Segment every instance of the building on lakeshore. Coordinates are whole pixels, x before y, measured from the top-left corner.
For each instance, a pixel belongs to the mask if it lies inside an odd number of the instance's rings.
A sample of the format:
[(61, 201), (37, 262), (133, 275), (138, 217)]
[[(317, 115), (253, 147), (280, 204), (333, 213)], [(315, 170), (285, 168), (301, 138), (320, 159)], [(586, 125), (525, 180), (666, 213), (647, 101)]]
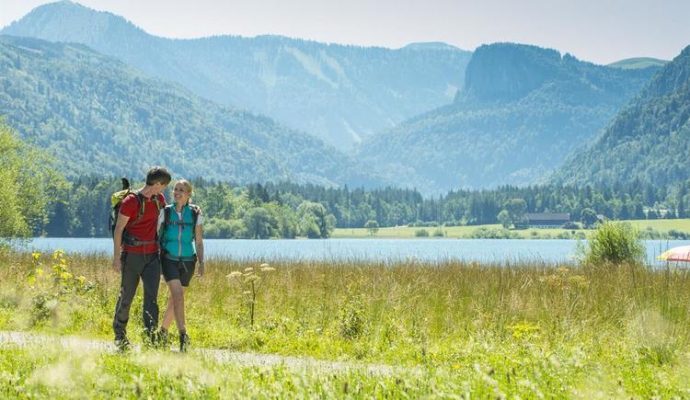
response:
[(569, 222), (570, 222), (570, 213), (527, 213), (526, 216), (527, 221), (527, 225), (532, 228), (558, 228)]

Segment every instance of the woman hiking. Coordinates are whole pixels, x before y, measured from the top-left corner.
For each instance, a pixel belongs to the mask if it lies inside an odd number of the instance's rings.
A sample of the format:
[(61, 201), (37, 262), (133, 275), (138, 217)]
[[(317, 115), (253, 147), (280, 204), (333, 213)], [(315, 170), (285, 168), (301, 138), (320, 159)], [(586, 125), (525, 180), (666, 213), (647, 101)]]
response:
[(192, 185), (186, 180), (182, 179), (176, 182), (173, 191), (173, 202), (162, 210), (159, 216), (159, 235), (161, 246), (162, 271), (170, 292), (167, 305), (161, 325), (160, 336), (162, 343), (168, 343), (168, 329), (174, 317), (179, 334), (180, 351), (185, 352), (191, 343), (186, 330), (184, 296), (185, 289), (189, 284), (198, 264), (197, 276), (204, 276), (203, 219), (199, 207), (190, 203), (192, 192)]

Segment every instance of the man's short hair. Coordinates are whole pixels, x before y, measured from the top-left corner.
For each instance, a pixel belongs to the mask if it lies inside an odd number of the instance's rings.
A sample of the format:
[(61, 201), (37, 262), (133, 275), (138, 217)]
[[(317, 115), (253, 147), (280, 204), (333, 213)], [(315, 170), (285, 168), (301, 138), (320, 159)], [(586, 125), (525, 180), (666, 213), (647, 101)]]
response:
[(171, 175), (167, 169), (163, 167), (156, 166), (151, 168), (148, 172), (146, 176), (146, 185), (153, 185), (159, 183), (165, 185), (169, 184), (171, 180)]

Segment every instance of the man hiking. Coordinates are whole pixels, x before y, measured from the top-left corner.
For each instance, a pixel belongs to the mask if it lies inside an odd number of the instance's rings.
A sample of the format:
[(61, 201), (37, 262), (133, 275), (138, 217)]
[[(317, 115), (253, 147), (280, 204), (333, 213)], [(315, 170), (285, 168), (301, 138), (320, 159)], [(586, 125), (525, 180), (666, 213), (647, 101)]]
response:
[(140, 280), (143, 282), (144, 301), (143, 306), (143, 321), (146, 333), (152, 344), (156, 344), (155, 335), (159, 314), (157, 299), (161, 273), (161, 268), (157, 230), (159, 212), (166, 204), (162, 193), (171, 180), (171, 175), (164, 167), (153, 167), (147, 173), (145, 186), (139, 190), (129, 194), (122, 200), (113, 233), (114, 247), (113, 269), (121, 274), (121, 281), (119, 297), (116, 306), (113, 323), (116, 347), (123, 352), (131, 346), (126, 334), (126, 327), (128, 322), (131, 304)]

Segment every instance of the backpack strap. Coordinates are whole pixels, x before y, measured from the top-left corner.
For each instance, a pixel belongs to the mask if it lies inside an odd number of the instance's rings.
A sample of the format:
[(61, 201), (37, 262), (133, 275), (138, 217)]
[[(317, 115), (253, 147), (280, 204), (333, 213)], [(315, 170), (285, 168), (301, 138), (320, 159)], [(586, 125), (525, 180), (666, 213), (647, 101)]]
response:
[[(200, 207), (194, 204), (189, 203), (188, 205), (191, 211), (192, 215), (192, 233), (194, 238), (196, 232), (195, 228), (197, 224), (198, 218), (201, 212)], [(171, 213), (174, 206), (173, 204), (168, 204), (164, 209), (164, 218), (162, 228), (167, 228), (171, 224), (170, 219), (171, 221)], [(178, 223), (187, 224), (182, 221)]]
[[(158, 234), (156, 231), (156, 239), (152, 241), (141, 241), (134, 237), (128, 232), (128, 228), (137, 223), (143, 217), (145, 210), (145, 206), (146, 200), (140, 190), (135, 192), (131, 192), (126, 195), (125, 198), (130, 195), (135, 195), (139, 204), (139, 208), (137, 212), (137, 216), (125, 226), (123, 233), (123, 242), (128, 245), (133, 246), (139, 246), (151, 244), (158, 242)], [(160, 209), (160, 201), (158, 195), (157, 195), (152, 199), (156, 205), (157, 211), (157, 216)]]
[(156, 206), (157, 212), (158, 213), (159, 213), (162, 207), (161, 206), (160, 197), (161, 195), (159, 194), (155, 196), (154, 196), (152, 200)]
[(170, 225), (170, 217), (172, 210), (173, 204), (169, 204), (171, 205), (167, 205), (164, 209), (164, 217), (163, 226), (166, 227), (169, 225)]
[(196, 228), (197, 223), (199, 215), (200, 215), (201, 211), (200, 207), (194, 204), (189, 204), (189, 206), (192, 212), (193, 222), (193, 229)]
[[(135, 220), (131, 222), (132, 225), (137, 223), (144, 215), (145, 209), (146, 200), (141, 191), (132, 192), (127, 195), (134, 194), (139, 202), (139, 208)], [(157, 215), (161, 208), (161, 205), (159, 195), (157, 195), (152, 198), (152, 200), (156, 206)]]
[(140, 191), (135, 191), (137, 192), (132, 192), (126, 196), (132, 195), (136, 195), (134, 196), (138, 199), (139, 207), (135, 219), (129, 224), (130, 226), (135, 224), (141, 219), (144, 214), (145, 210), (145, 199), (143, 195)]

